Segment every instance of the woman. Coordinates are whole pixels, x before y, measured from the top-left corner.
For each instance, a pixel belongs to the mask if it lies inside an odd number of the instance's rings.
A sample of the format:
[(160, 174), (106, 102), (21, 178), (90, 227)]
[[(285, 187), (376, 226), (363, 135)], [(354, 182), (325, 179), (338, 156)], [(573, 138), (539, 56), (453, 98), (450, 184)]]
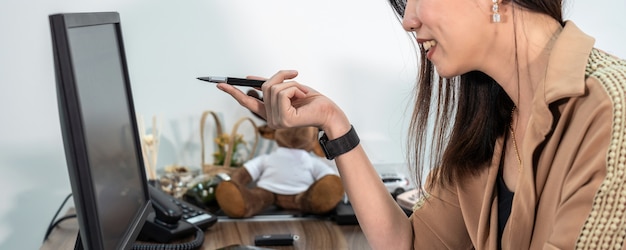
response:
[[(429, 173), (422, 198), (408, 219), (387, 192), (355, 136), (348, 118), (332, 101), (312, 89), (293, 80), (297, 75), (297, 71), (280, 71), (263, 84), (265, 102), (250, 98), (235, 88), (222, 84), (217, 87), (232, 95), (243, 106), (266, 117), (269, 125), (275, 127), (316, 126), (323, 130), (331, 148), (333, 139), (348, 140), (343, 150), (331, 151), (360, 224), (370, 243), (375, 249), (442, 249), (524, 249), (623, 248), (626, 235), (626, 137), (625, 114), (626, 62), (593, 48), (594, 40), (580, 31), (572, 21), (562, 21), (561, 0), (407, 0), (391, 0), (405, 30), (415, 35), (422, 55), (415, 109), (412, 119), (409, 156), (412, 166), (416, 166), (419, 180), (421, 173)], [(442, 126), (430, 130), (426, 125), (430, 118)], [(435, 140), (429, 145), (425, 135), (433, 132)], [(424, 166), (425, 158), (431, 157), (432, 166)], [(433, 99), (437, 106), (434, 111), (429, 108)], [(425, 149), (430, 147), (435, 153), (426, 155)]]

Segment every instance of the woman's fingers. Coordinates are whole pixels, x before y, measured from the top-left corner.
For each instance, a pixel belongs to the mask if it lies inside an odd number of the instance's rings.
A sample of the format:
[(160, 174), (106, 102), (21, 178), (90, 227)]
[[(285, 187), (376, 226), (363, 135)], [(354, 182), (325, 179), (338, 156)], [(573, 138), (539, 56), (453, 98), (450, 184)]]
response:
[[(321, 95), (312, 89), (293, 80), (299, 73), (294, 70), (283, 70), (278, 72), (273, 76), (265, 81), (261, 88), (263, 95), (263, 101), (259, 100), (244, 93), (239, 89), (227, 84), (217, 84), (219, 89), (229, 94), (239, 102), (239, 104), (264, 118), (269, 126), (275, 128), (280, 128), (300, 126), (309, 126), (313, 124), (318, 125), (323, 118), (321, 113), (315, 111), (320, 109), (319, 105), (324, 106), (324, 102), (318, 103), (312, 101), (317, 99)], [(248, 76), (247, 79), (254, 79), (265, 80), (263, 77)]]
[(294, 81), (290, 81), (279, 84), (276, 84), (270, 87), (268, 92), (270, 97), (265, 103), (265, 107), (268, 113), (268, 121), (271, 121), (271, 125), (279, 127), (289, 127), (305, 125), (303, 120), (297, 114), (300, 107), (297, 103), (303, 103), (301, 100), (309, 98), (309, 94), (305, 93), (304, 88), (309, 92), (307, 88)]
[(267, 78), (259, 76), (247, 76), (246, 79), (261, 80), (267, 80)]
[[(282, 86), (284, 85), (282, 84), (294, 82), (292, 81), (286, 81), (295, 78), (298, 74), (298, 72), (294, 70), (282, 70), (278, 72), (264, 83), (262, 87), (264, 94), (271, 94), (268, 92), (275, 92), (277, 91), (276, 86), (279, 86), (283, 88), (285, 88), (288, 86)], [(302, 87), (301, 90), (304, 94), (305, 93), (309, 90), (305, 87), (300, 85)]]
[(217, 84), (217, 88), (231, 95), (235, 99), (237, 100), (240, 105), (246, 108), (264, 118), (267, 119), (266, 109), (262, 101), (261, 101), (256, 98), (249, 96), (241, 91), (241, 90), (231, 85), (224, 83)]
[(275, 106), (272, 106), (279, 112), (274, 112), (275, 123), (278, 124), (279, 122), (281, 127), (291, 127), (299, 125), (300, 121), (297, 120), (297, 107), (294, 106), (293, 103), (297, 98), (298, 93), (302, 93), (298, 88), (292, 85), (292, 86), (283, 89), (279, 92), (276, 93), (276, 99)]
[(294, 78), (298, 75), (298, 71), (294, 70), (280, 70), (269, 79), (266, 81), (272, 84), (277, 83), (281, 83), (287, 81), (285, 80), (290, 80)]

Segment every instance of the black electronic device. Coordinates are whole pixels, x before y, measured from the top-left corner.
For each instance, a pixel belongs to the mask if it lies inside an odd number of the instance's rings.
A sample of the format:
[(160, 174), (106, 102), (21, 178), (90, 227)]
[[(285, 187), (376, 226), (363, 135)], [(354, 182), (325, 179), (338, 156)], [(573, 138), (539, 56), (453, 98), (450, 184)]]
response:
[(339, 202), (335, 209), (333, 216), (332, 214), (332, 219), (339, 225), (357, 225), (359, 224), (354, 211), (350, 202)]
[(287, 234), (267, 234), (263, 235), (259, 235), (255, 236), (255, 240), (254, 241), (256, 246), (286, 246), (293, 245), (294, 241), (299, 239), (299, 235)]
[[(97, 12), (93, 13), (62, 13), (49, 16), (53, 45), (59, 113), (68, 170), (79, 226), (79, 236), (76, 243), (76, 249), (132, 249), (139, 235), (155, 239), (174, 238), (195, 233), (201, 244), (203, 240), (202, 230), (216, 222), (216, 217), (212, 215), (192, 216), (197, 219), (190, 221), (172, 198), (151, 188), (147, 182), (140, 142), (121, 30), (120, 17), (117, 12)], [(163, 235), (150, 235), (153, 231), (141, 229), (157, 225), (168, 228)], [(197, 230), (173, 230), (174, 225), (181, 227), (191, 227)], [(188, 244), (178, 249), (191, 249)]]
[(156, 187), (149, 185), (150, 194), (155, 213), (150, 214), (138, 238), (145, 241), (155, 241), (165, 243), (180, 239), (194, 234), (199, 229), (204, 230), (217, 222), (216, 216), (200, 208), (180, 199), (177, 199), (164, 192)]

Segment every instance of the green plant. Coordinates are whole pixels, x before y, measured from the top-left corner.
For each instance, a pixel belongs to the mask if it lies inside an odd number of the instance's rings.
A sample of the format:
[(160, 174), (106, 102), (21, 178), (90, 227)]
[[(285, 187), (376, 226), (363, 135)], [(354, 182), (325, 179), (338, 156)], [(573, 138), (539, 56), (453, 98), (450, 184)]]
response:
[[(225, 163), (227, 151), (229, 150), (228, 147), (230, 144), (231, 137), (228, 133), (223, 133), (215, 138), (214, 140), (217, 145), (217, 151), (213, 153), (214, 161), (213, 165), (222, 165)], [(232, 167), (238, 167), (243, 163), (238, 152), (239, 146), (247, 144), (243, 139), (243, 135), (239, 134), (235, 134), (235, 142), (231, 145), (233, 145), (232, 155), (230, 165)]]

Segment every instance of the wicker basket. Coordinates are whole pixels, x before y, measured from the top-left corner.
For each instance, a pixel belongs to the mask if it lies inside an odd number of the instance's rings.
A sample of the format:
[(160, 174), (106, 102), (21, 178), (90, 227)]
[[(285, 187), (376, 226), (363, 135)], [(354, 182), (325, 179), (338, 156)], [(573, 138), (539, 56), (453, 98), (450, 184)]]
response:
[(233, 127), (231, 132), (229, 135), (229, 143), (226, 147), (226, 156), (222, 165), (216, 165), (213, 163), (208, 163), (205, 154), (205, 125), (210, 114), (215, 123), (217, 137), (223, 134), (223, 127), (216, 113), (212, 111), (204, 111), (202, 115), (200, 123), (201, 151), (201, 165), (204, 173), (211, 176), (221, 173), (229, 174), (236, 169), (237, 166), (231, 166), (234, 152), (233, 153), (238, 130), (241, 125), (246, 122), (250, 123), (252, 125), (254, 133), (254, 141), (249, 154), (244, 161), (244, 162), (250, 159), (254, 156), (259, 140), (259, 133), (255, 123), (250, 117), (243, 117), (238, 120)]

